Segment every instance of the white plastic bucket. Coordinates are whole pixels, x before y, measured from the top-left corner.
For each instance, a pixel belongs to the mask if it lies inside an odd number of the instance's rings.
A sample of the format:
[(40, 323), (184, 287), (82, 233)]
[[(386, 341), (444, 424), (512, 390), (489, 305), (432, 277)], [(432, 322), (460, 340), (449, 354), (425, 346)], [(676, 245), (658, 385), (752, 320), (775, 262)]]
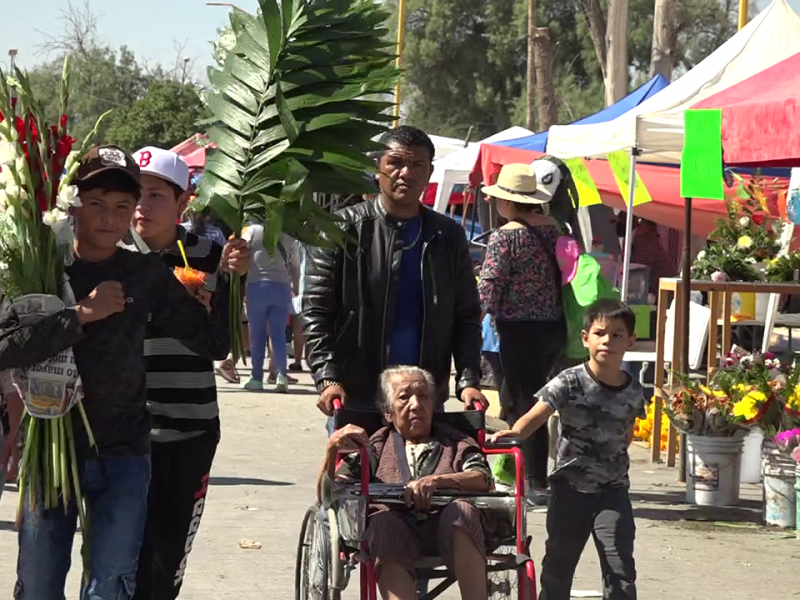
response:
[(797, 464), (788, 454), (780, 452), (776, 446), (770, 441), (764, 441), (762, 452), (763, 479), (764, 483), (764, 516), (766, 524), (786, 528), (796, 528), (796, 472)]
[(740, 473), (740, 482), (754, 484), (761, 482), (762, 460), (761, 450), (764, 438), (763, 434), (759, 428), (755, 428), (750, 431), (743, 441), (743, 448)]
[(740, 471), (743, 442), (741, 438), (687, 435), (686, 498), (688, 503), (704, 506), (726, 506), (735, 505), (739, 499)]

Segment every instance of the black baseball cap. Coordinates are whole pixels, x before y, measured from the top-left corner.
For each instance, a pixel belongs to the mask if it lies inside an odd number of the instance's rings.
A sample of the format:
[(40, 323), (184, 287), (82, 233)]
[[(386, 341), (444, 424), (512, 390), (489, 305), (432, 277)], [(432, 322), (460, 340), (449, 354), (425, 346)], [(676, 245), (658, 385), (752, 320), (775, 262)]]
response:
[(76, 173), (73, 182), (77, 184), (85, 182), (103, 173), (114, 171), (129, 178), (137, 187), (141, 188), (140, 175), (140, 168), (133, 158), (119, 147), (110, 145), (92, 147), (82, 156)]

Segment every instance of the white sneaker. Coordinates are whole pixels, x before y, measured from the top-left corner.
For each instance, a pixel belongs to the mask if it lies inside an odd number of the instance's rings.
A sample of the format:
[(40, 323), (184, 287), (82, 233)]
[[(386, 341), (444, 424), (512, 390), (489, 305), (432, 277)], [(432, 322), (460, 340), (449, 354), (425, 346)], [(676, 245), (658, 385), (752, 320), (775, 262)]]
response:
[(287, 375), (279, 373), (276, 377), (276, 384), (275, 391), (279, 393), (288, 393), (288, 386)]

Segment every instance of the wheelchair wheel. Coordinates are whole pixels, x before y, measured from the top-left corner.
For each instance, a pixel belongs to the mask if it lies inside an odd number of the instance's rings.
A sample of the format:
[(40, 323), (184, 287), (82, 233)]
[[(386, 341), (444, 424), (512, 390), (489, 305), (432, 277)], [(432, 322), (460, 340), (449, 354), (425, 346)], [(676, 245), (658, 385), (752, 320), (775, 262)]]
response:
[(330, 529), (325, 511), (321, 507), (313, 506), (308, 509), (304, 517), (297, 548), (295, 580), (295, 600), (338, 600), (339, 592), (329, 590), (331, 559)]
[(497, 549), (487, 560), (488, 571), (488, 596), (489, 600), (517, 600), (518, 596), (520, 568), (511, 568), (499, 570), (492, 570), (493, 567), (498, 568), (505, 563), (510, 561), (498, 559), (504, 555), (508, 555), (512, 556), (516, 554), (514, 546), (504, 546)]

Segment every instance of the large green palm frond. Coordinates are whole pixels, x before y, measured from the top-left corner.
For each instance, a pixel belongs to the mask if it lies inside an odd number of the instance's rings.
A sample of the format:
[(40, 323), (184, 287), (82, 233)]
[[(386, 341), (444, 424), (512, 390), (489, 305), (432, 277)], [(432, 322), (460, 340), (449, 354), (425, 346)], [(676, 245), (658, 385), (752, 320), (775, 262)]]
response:
[(213, 114), (207, 134), (217, 149), (209, 153), (197, 201), (200, 208), (209, 206), (237, 233), (248, 218), (265, 224), (265, 247), (273, 252), (282, 231), (310, 245), (341, 243), (343, 234), (332, 215), (313, 202), (312, 193), (361, 193), (369, 190), (363, 174), (376, 168), (365, 152), (380, 148), (370, 140), (386, 129), (392, 103), (384, 100), (398, 79), (398, 70), (392, 65), (395, 57), (385, 40), (387, 14), (372, 0), (259, 0), (260, 9), (255, 17), (235, 10), (231, 15), (231, 27), (236, 43), (227, 53), (222, 67), (210, 69), (209, 76), (213, 89), (207, 100)]

